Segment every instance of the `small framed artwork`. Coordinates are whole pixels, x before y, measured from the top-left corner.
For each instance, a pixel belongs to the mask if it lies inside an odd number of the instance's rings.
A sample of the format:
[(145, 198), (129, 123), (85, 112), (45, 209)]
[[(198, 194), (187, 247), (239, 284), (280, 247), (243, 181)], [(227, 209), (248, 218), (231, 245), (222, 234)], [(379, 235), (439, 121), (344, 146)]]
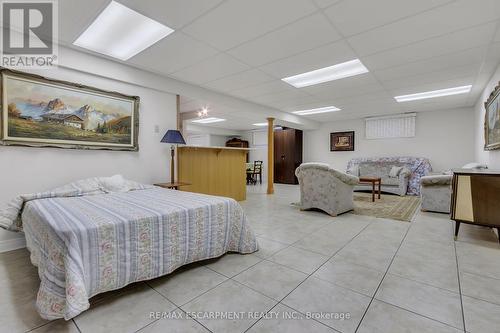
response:
[(485, 130), (485, 144), (484, 149), (489, 150), (500, 149), (500, 82), (490, 95), (485, 104), (486, 113), (485, 111), (485, 122), (484, 126)]
[(349, 131), (345, 132), (334, 132), (330, 134), (330, 151), (354, 151), (355, 143), (355, 132), (353, 131)]

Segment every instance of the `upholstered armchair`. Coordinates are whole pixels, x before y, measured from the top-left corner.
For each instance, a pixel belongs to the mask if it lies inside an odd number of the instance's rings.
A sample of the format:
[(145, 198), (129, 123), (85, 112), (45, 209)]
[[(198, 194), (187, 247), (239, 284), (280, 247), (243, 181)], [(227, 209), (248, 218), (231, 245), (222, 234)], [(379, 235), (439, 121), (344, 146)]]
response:
[(353, 187), (359, 183), (359, 178), (336, 170), (331, 168), (326, 164), (320, 163), (303, 163), (296, 169), (295, 173), (299, 181), (301, 198), (300, 203), (301, 210), (305, 210), (313, 208), (320, 209), (333, 216), (352, 210), (354, 208), (353, 201)]
[(425, 176), (420, 179), (422, 204), (421, 209), (425, 211), (448, 213), (450, 212), (451, 197), (452, 187), (451, 189), (452, 175), (440, 174), (442, 175), (433, 175)]
[[(451, 170), (444, 173), (424, 176), (420, 178), (422, 204), (421, 209), (424, 211), (438, 212), (445, 213), (450, 213), (452, 186), (452, 172)], [(462, 169), (488, 169), (487, 165), (474, 162), (473, 163), (469, 163), (463, 166)]]

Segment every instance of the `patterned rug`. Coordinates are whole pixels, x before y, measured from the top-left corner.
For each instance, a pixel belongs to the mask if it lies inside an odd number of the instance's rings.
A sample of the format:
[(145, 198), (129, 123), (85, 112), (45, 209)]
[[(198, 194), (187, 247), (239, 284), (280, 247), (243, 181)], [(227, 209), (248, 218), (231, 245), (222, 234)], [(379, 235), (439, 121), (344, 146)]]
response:
[(410, 222), (412, 219), (417, 209), (420, 205), (420, 196), (403, 196), (384, 194), (381, 195), (381, 199), (377, 199), (373, 203), (371, 193), (354, 192), (354, 211), (351, 212), (358, 215), (364, 215)]

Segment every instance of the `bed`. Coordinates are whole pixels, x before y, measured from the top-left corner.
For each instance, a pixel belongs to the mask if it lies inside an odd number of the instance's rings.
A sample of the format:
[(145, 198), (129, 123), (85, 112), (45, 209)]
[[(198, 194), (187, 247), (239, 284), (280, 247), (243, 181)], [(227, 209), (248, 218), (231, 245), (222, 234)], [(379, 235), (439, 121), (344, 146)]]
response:
[(141, 186), (124, 192), (91, 191), (71, 190), (48, 192), (32, 196), (30, 200), (24, 198), (19, 211), (23, 230), (25, 234), (32, 263), (37, 266), (41, 281), (36, 304), (40, 315), (46, 319), (62, 318), (69, 320), (89, 308), (89, 298), (97, 294), (123, 287), (131, 283), (165, 275), (186, 264), (220, 256), (227, 252), (251, 253), (259, 249), (255, 237), (249, 226), (241, 206), (233, 199), (172, 190), (148, 186)]

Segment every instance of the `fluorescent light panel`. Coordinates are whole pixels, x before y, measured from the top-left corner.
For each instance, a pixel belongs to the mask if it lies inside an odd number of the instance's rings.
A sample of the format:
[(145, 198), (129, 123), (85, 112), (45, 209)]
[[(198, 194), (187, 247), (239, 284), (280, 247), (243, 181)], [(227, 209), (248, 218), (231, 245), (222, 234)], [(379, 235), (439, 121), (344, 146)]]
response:
[(254, 123), (253, 126), (263, 127), (268, 126), (268, 125), (267, 121), (266, 123)]
[(310, 115), (324, 113), (340, 111), (341, 109), (338, 108), (334, 106), (327, 106), (329, 107), (324, 107), (306, 110), (295, 111), (291, 113), (293, 113), (299, 115)]
[(227, 120), (225, 119), (214, 117), (207, 117), (209, 118), (204, 118), (191, 121), (194, 123), (206, 124), (220, 122)]
[(472, 85), (463, 86), (438, 90), (419, 93), (414, 94), (404, 95), (394, 97), (397, 102), (405, 102), (417, 100), (433, 98), (453, 95), (462, 94), (470, 92)]
[(285, 82), (297, 88), (300, 88), (313, 85), (358, 75), (369, 72), (367, 68), (363, 65), (359, 59), (355, 59), (350, 61), (304, 73), (281, 79)]
[(125, 61), (172, 33), (174, 30), (119, 3), (115, 1), (111, 1), (108, 6), (104, 9), (88, 28), (72, 43), (75, 45), (99, 53), (107, 55)]

